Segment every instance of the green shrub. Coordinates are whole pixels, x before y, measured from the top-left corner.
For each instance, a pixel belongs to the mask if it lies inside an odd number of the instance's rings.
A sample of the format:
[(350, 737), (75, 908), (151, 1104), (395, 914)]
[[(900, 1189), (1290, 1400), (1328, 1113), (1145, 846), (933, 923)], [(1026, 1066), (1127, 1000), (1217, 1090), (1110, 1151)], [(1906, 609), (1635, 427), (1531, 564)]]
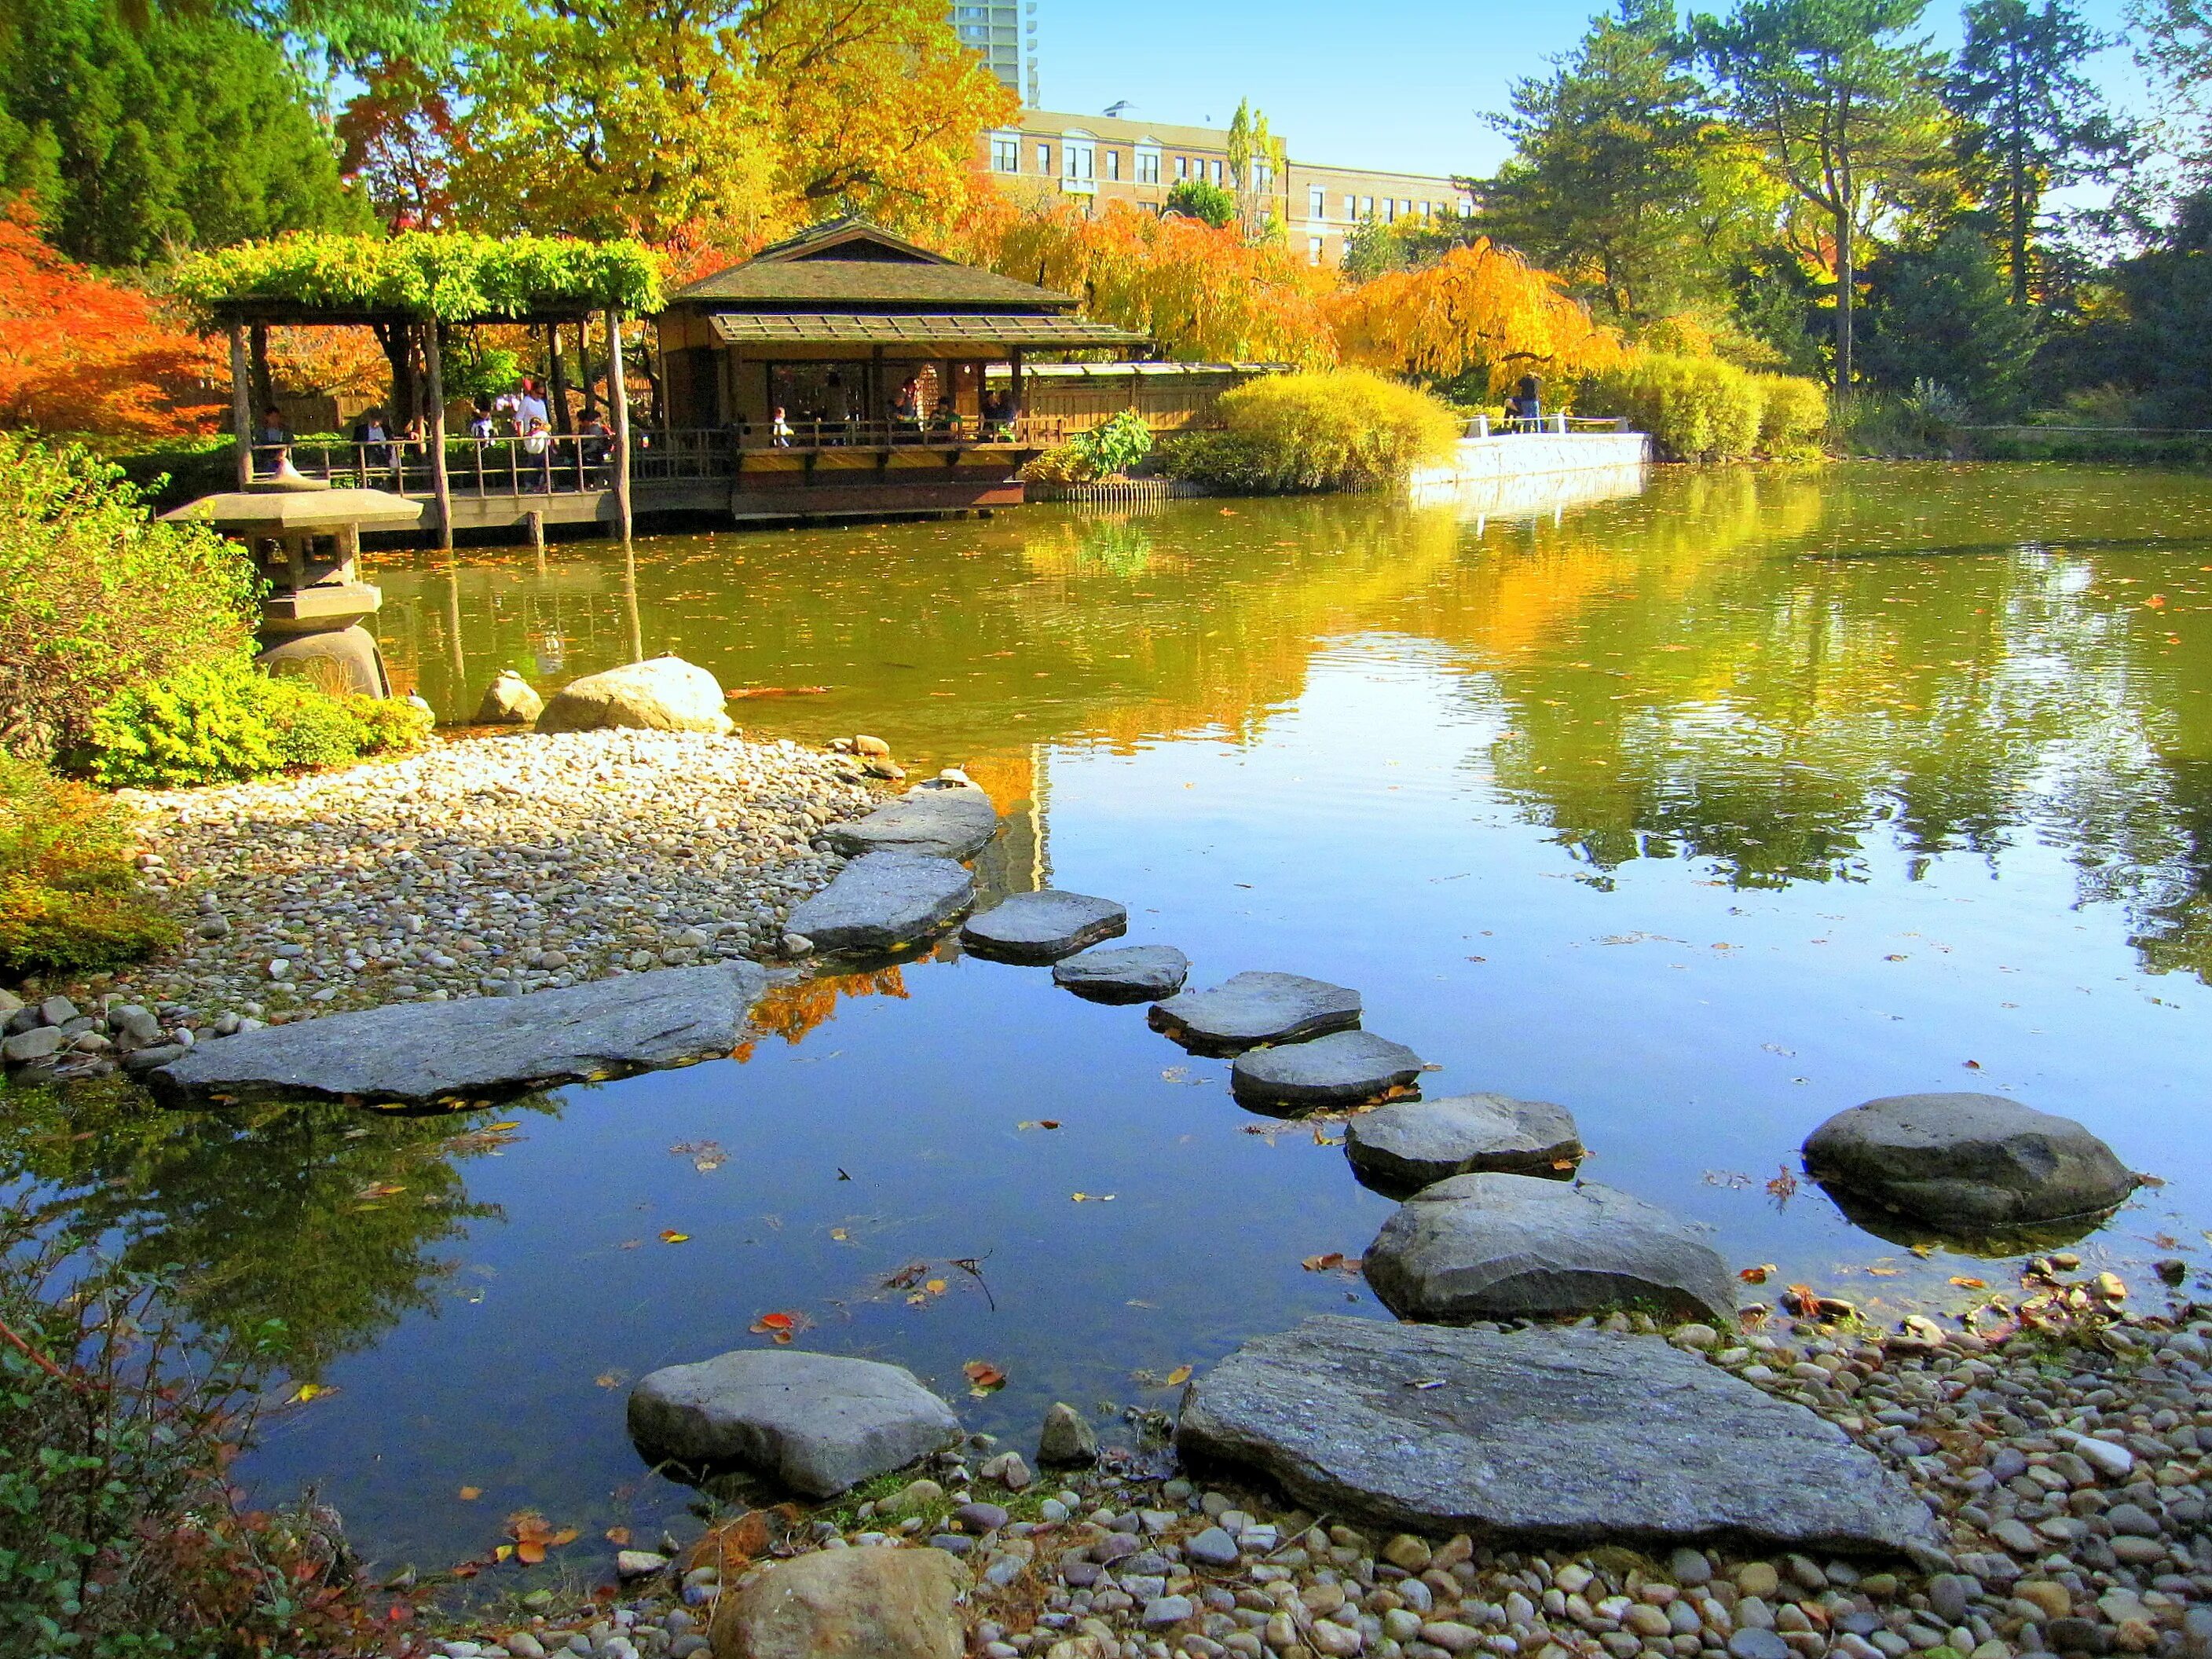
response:
[(1197, 218), (1218, 229), (1225, 227), (1237, 219), (1238, 211), (1236, 196), (1225, 187), (1198, 178), (1177, 180), (1170, 189), (1164, 207), (1167, 212)]
[(1032, 458), (1021, 469), (1020, 477), (1028, 483), (1062, 487), (1094, 481), (1098, 473), (1089, 456), (1073, 442), (1055, 447)]
[(1264, 494), (1276, 489), (1269, 448), (1260, 441), (1244, 434), (1211, 430), (1175, 434), (1162, 440), (1157, 451), (1162, 469), (1170, 478), (1198, 483), (1218, 493), (1237, 495)]
[(177, 925), (137, 885), (131, 863), (136, 835), (125, 809), (84, 786), (56, 778), (38, 763), (0, 755), (0, 967), (16, 973), (40, 970), (89, 971), (110, 969), (175, 943)]
[(1584, 415), (1626, 416), (1635, 428), (1649, 434), (1662, 457), (1688, 462), (1747, 458), (1759, 450), (1765, 392), (1759, 377), (1717, 358), (1642, 351), (1618, 368), (1587, 380), (1578, 391), (1575, 407)]
[(151, 522), (137, 489), (123, 482), (121, 471), (73, 446), (51, 449), (22, 434), (0, 431), (0, 749), (39, 760), (86, 738), (94, 712), (119, 691), (236, 649), (251, 632), (257, 578), (243, 553), (204, 526)]
[(1821, 454), (1831, 417), (1826, 389), (1812, 379), (1789, 375), (1765, 374), (1756, 376), (1763, 398), (1757, 444), (1761, 453), (1778, 459), (1812, 459)]
[(1142, 416), (1133, 410), (1123, 410), (1099, 426), (1080, 434), (1068, 445), (1089, 465), (1095, 477), (1124, 473), (1145, 459), (1153, 449), (1153, 434)]
[[(1425, 391), (1364, 371), (1343, 370), (1265, 377), (1241, 386), (1222, 397), (1217, 409), (1227, 433), (1238, 444), (1178, 447), (1178, 466), (1205, 465), (1244, 475), (1253, 493), (1282, 493), (1380, 487), (1401, 482), (1415, 465), (1449, 453), (1461, 428), (1448, 406)], [(1231, 487), (1223, 478), (1208, 477), (1217, 488)], [(1200, 477), (1195, 471), (1170, 476)]]
[(366, 754), (400, 752), (422, 746), (429, 731), (428, 717), (409, 702), (329, 693), (300, 676), (269, 676), (241, 653), (182, 671), (161, 681), (119, 694), (98, 712), (82, 763), (106, 787), (165, 787), (245, 781), (292, 769), (343, 765)]

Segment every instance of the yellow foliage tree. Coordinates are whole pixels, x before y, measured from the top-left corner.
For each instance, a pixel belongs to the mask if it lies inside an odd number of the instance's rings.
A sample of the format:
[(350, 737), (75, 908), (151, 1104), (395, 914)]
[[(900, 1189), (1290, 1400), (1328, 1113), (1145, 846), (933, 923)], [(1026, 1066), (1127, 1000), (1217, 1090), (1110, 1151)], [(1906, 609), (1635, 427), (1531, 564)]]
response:
[(1336, 345), (1323, 305), (1334, 277), (1296, 258), (1277, 240), (1248, 240), (1234, 226), (1217, 228), (1188, 216), (1158, 217), (1117, 201), (1093, 217), (1061, 204), (981, 213), (963, 231), (958, 254), (1017, 278), (1077, 295), (1089, 317), (1148, 334), (1176, 359), (1187, 361), (1268, 361), (1322, 368), (1336, 361)]
[(1559, 277), (1532, 266), (1516, 252), (1481, 238), (1420, 269), (1389, 272), (1339, 294), (1328, 308), (1346, 360), (1386, 371), (1453, 380), (1472, 371), (1486, 371), (1495, 390), (1524, 374), (1577, 374), (1601, 370), (1619, 361), (1623, 346), (1616, 331), (1595, 323), (1585, 307), (1563, 293)]

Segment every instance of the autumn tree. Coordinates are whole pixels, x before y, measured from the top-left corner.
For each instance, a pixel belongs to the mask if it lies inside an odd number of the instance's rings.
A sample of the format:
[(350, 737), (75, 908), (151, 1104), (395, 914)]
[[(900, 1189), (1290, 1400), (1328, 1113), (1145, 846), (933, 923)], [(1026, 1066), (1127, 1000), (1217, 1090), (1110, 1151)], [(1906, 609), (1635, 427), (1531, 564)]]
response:
[(1286, 174), (1286, 150), (1282, 140), (1273, 134), (1266, 113), (1252, 109), (1249, 100), (1241, 100), (1225, 135), (1224, 149), (1231, 184), (1248, 234), (1269, 234), (1277, 223), (1273, 210), (1274, 191)]
[(0, 218), (0, 424), (59, 434), (146, 439), (195, 434), (222, 411), (205, 389), (214, 366), (206, 343), (164, 319), (154, 301), (139, 290), (96, 276), (41, 239), (30, 203), (20, 198)]
[(1528, 373), (1571, 375), (1601, 369), (1616, 360), (1621, 349), (1617, 331), (1595, 323), (1585, 307), (1565, 293), (1559, 277), (1532, 266), (1516, 252), (1480, 238), (1419, 269), (1389, 272), (1339, 294), (1328, 307), (1346, 361), (1447, 383), (1479, 372), (1494, 390)]
[(1847, 392), (1853, 376), (1853, 321), (1858, 245), (1880, 206), (1899, 196), (1916, 169), (1942, 153), (1944, 135), (1936, 90), (1942, 59), (1921, 41), (1901, 38), (1920, 21), (1927, 0), (1742, 0), (1729, 18), (1695, 17), (1692, 30), (1725, 112), (1760, 146), (1773, 173), (1826, 220), (1836, 284), (1836, 386)]
[(1948, 102), (1967, 124), (1966, 156), (1992, 164), (1997, 175), (1996, 195), (2002, 215), (2012, 303), (2022, 306), (2029, 300), (2033, 246), (2046, 191), (2103, 177), (2128, 155), (2133, 145), (2126, 125), (2115, 119), (2082, 68), (2086, 58), (2115, 41), (2085, 25), (2065, 0), (1972, 0), (1965, 10), (1966, 38), (1948, 82)]

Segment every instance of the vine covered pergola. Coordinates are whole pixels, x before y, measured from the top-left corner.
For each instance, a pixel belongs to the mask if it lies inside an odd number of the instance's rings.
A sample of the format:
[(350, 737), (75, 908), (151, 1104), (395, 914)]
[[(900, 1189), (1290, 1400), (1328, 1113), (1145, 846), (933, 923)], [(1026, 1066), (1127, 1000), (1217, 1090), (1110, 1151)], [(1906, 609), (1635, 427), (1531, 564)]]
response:
[(630, 435), (621, 337), (622, 321), (658, 312), (662, 305), (661, 263), (641, 243), (535, 236), (498, 238), (461, 233), (408, 232), (389, 238), (303, 233), (190, 256), (177, 270), (175, 289), (229, 338), (240, 489), (252, 483), (252, 407), (247, 331), (263, 325), (366, 326), (411, 337), (419, 343), (427, 383), (429, 451), (441, 546), (453, 545), (452, 494), (446, 452), (442, 349), (448, 329), (482, 324), (563, 325), (604, 315), (608, 334), (608, 398), (615, 428), (613, 452), (616, 504), (625, 540), (631, 532)]

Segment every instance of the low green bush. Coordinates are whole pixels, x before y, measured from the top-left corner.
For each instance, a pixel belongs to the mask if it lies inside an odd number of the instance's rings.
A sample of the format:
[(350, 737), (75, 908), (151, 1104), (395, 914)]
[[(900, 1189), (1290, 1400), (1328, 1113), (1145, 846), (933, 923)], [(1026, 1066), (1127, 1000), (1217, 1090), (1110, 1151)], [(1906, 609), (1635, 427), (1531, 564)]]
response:
[(1072, 442), (1044, 451), (1024, 464), (1018, 475), (1027, 483), (1060, 487), (1091, 482), (1099, 475), (1089, 456)]
[[(1177, 441), (1168, 465), (1171, 477), (1193, 477), (1218, 489), (1240, 489), (1249, 493), (1286, 493), (1374, 488), (1401, 482), (1416, 465), (1449, 454), (1461, 428), (1447, 404), (1423, 390), (1364, 371), (1340, 370), (1266, 377), (1248, 382), (1222, 397), (1217, 409), (1226, 433)], [(1224, 434), (1234, 443), (1204, 441)]]
[(1663, 459), (1687, 461), (1729, 460), (1761, 455), (1781, 459), (1808, 459), (1820, 453), (1829, 419), (1826, 393), (1817, 383), (1800, 377), (1754, 374), (1720, 358), (1643, 351), (1615, 368), (1586, 380), (1577, 390), (1574, 405), (1580, 415), (1626, 416), (1635, 428), (1649, 434)]
[(236, 650), (251, 633), (257, 579), (244, 552), (204, 526), (151, 521), (138, 491), (112, 466), (74, 447), (49, 448), (23, 434), (0, 431), (0, 749), (39, 761), (86, 738), (94, 713), (119, 691)]
[(1099, 425), (1077, 435), (1069, 445), (1091, 469), (1093, 477), (1126, 473), (1144, 460), (1152, 451), (1154, 441), (1152, 429), (1142, 416), (1133, 410), (1123, 410)]
[(1162, 440), (1156, 452), (1163, 471), (1171, 479), (1197, 483), (1218, 493), (1234, 495), (1268, 494), (1277, 489), (1270, 447), (1249, 435), (1215, 430), (1204, 430), (1172, 434)]
[(242, 653), (193, 667), (115, 696), (94, 716), (91, 739), (79, 757), (84, 769), (104, 787), (156, 788), (244, 781), (294, 769), (343, 765), (364, 756), (411, 750), (428, 740), (429, 717), (409, 702), (327, 692), (301, 677), (264, 675)]
[(1759, 452), (1775, 459), (1809, 459), (1820, 456), (1830, 424), (1830, 407), (1826, 389), (1809, 378), (1764, 374), (1756, 377), (1762, 397), (1758, 440)]
[(37, 763), (0, 755), (0, 969), (16, 973), (42, 970), (93, 971), (110, 969), (174, 944), (179, 935), (175, 923), (137, 885), (131, 864), (136, 836), (128, 813), (120, 805), (78, 783), (58, 778)]

